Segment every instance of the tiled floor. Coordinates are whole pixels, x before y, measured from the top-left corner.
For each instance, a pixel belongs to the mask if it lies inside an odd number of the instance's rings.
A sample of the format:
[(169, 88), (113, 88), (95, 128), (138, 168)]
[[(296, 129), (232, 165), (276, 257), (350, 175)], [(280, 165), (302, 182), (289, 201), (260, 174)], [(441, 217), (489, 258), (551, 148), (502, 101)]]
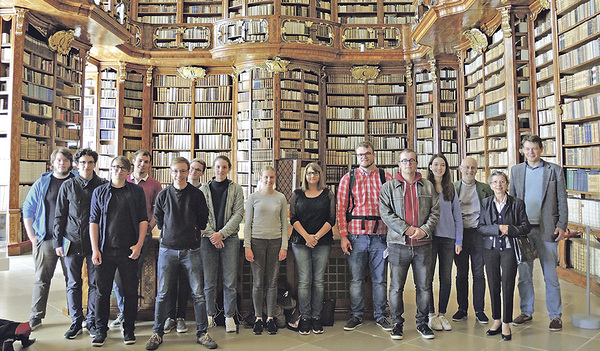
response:
[[(541, 271), (538, 264), (535, 271), (536, 291), (541, 292), (535, 304), (536, 311), (533, 323), (523, 327), (512, 327), (513, 341), (502, 342), (500, 336), (488, 337), (484, 334), (488, 327), (479, 325), (473, 316), (462, 322), (452, 322), (453, 332), (436, 332), (434, 340), (423, 340), (414, 329), (414, 287), (409, 283), (405, 294), (406, 312), (405, 339), (396, 342), (371, 321), (367, 321), (353, 332), (344, 332), (342, 328), (345, 321), (337, 321), (335, 327), (325, 327), (325, 334), (303, 336), (288, 330), (281, 330), (277, 336), (254, 336), (250, 329), (241, 329), (239, 335), (226, 334), (223, 327), (210, 329), (210, 333), (218, 343), (221, 350), (258, 350), (262, 351), (283, 350), (346, 350), (400, 350), (404, 351), (419, 350), (467, 351), (476, 350), (551, 350), (564, 351), (587, 350), (600, 351), (600, 330), (585, 330), (574, 327), (571, 323), (571, 313), (586, 313), (585, 290), (565, 281), (561, 281), (563, 301), (563, 315), (564, 328), (562, 332), (550, 332), (543, 294)], [(47, 315), (41, 327), (32, 334), (38, 340), (28, 350), (54, 351), (92, 350), (90, 338), (85, 333), (74, 340), (66, 340), (63, 336), (69, 325), (69, 321), (61, 312), (66, 303), (64, 281), (58, 270), (52, 283)], [(0, 273), (0, 317), (24, 322), (28, 319), (33, 271), (31, 256), (11, 257), (11, 271)], [(103, 349), (114, 350), (144, 350), (144, 345), (151, 333), (152, 322), (138, 322), (136, 332), (138, 341), (135, 345), (125, 346), (119, 331), (111, 331)], [(177, 350), (204, 349), (195, 343), (194, 332), (183, 334), (167, 334), (159, 350)], [(600, 316), (600, 298), (592, 295), (592, 312)], [(456, 309), (455, 296), (453, 292), (448, 313), (454, 313)], [(518, 303), (516, 303), (514, 316), (518, 315)], [(20, 344), (16, 343), (16, 350), (20, 350)], [(486, 304), (489, 310), (489, 298)]]

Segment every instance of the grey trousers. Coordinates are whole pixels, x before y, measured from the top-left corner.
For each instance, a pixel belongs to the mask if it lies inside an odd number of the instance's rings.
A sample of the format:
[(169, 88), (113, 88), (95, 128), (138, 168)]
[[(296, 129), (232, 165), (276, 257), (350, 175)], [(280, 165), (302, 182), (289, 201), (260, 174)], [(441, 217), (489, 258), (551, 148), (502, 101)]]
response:
[[(54, 250), (52, 240), (44, 240), (33, 246), (33, 255), (35, 272), (33, 286), (30, 319), (43, 319), (46, 314), (46, 308), (49, 294), (50, 286), (59, 258)], [(61, 265), (65, 281), (65, 285), (67, 285), (66, 267), (62, 258), (60, 258)]]
[(251, 239), (251, 246), (254, 256), (254, 262), (251, 262), (251, 266), (253, 278), (253, 299), (255, 314), (256, 317), (262, 317), (263, 306), (265, 299), (265, 289), (266, 295), (267, 317), (272, 317), (274, 316), (277, 299), (277, 279), (279, 271), (279, 252), (281, 248), (281, 239)]

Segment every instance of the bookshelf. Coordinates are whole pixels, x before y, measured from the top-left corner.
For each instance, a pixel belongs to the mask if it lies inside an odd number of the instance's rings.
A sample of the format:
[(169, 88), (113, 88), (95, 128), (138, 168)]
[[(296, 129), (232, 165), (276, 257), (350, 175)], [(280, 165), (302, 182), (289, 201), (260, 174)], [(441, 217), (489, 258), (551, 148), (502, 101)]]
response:
[(223, 0), (189, 0), (187, 1), (183, 1), (183, 23), (213, 23), (223, 18)]
[(471, 157), (477, 160), (478, 168), (476, 176), (477, 181), (486, 182), (486, 173), (485, 169), (487, 162), (485, 151), (487, 142), (487, 131), (485, 123), (484, 99), (483, 62), (483, 54), (471, 48), (467, 50), (464, 55), (463, 69), (464, 75), (463, 79), (464, 97), (465, 101), (464, 106), (465, 113), (464, 122), (466, 130), (466, 142), (465, 144), (466, 156)]
[(112, 67), (101, 68), (100, 75), (98, 130), (98, 151), (99, 156), (97, 165), (98, 167), (98, 175), (107, 179), (111, 178), (109, 169), (111, 160), (119, 154), (118, 145), (118, 112), (117, 114), (118, 88), (117, 80), (118, 78), (118, 70)]
[(144, 77), (142, 73), (134, 70), (125, 72), (126, 76), (124, 80), (122, 90), (123, 94), (122, 115), (122, 150), (121, 154), (131, 159), (137, 150), (144, 148), (142, 139), (143, 135), (143, 121), (144, 113), (143, 109), (144, 89)]
[(56, 96), (54, 113), (55, 123), (54, 146), (66, 147), (75, 151), (81, 146), (81, 131), (83, 107), (82, 97), (83, 95), (84, 56), (82, 56), (83, 51), (73, 47), (67, 55), (56, 54)]
[(83, 148), (91, 148), (95, 151), (97, 148), (98, 132), (98, 100), (97, 96), (98, 80), (99, 75), (97, 66), (88, 63), (86, 66), (86, 76), (84, 84), (83, 123), (82, 142)]
[[(519, 136), (516, 140), (516, 149), (520, 149), (520, 140), (524, 135), (532, 133), (532, 121), (533, 117), (532, 112), (532, 98), (531, 62), (530, 33), (529, 22), (527, 16), (518, 17), (520, 16), (513, 15), (514, 58), (514, 65), (516, 74), (514, 76), (516, 88), (515, 94), (516, 106), (516, 118), (515, 125)], [(525, 159), (519, 155), (515, 157), (515, 164)], [(516, 155), (517, 153), (513, 151), (509, 151)], [(508, 140), (509, 144), (512, 141)], [(509, 164), (511, 162), (509, 157)]]
[(415, 8), (412, 0), (337, 0), (337, 22), (343, 24), (399, 24), (414, 23), (416, 19), (415, 14)]
[[(12, 98), (13, 93), (10, 87), (12, 82), (13, 59), (12, 34), (12, 17), (3, 17), (0, 21), (0, 149), (5, 150), (10, 150)], [(0, 215), (5, 216), (8, 212), (9, 208), (10, 182), (10, 154), (4, 153), (0, 158)], [(6, 256), (5, 252), (8, 241), (8, 237), (4, 234), (0, 240), (0, 262), (2, 262)], [(4, 233), (9, 232), (4, 229)]]
[(153, 24), (169, 24), (181, 22), (182, 21), (178, 21), (178, 1), (176, 0), (154, 1), (138, 0), (137, 9), (137, 19), (139, 22)]
[(458, 71), (456, 66), (446, 66), (439, 70), (439, 128), (439, 151), (445, 155), (448, 161), (448, 167), (451, 172), (453, 180), (458, 180), (458, 167), (461, 161), (459, 152), (458, 133), (458, 111), (457, 100), (458, 78)]
[(331, 21), (333, 17), (332, 16), (332, 0), (317, 0), (315, 4), (316, 8), (316, 18), (323, 20)]
[(437, 83), (433, 82), (435, 72), (427, 69), (417, 70), (415, 77), (415, 113), (416, 151), (418, 156), (418, 160), (419, 171), (424, 174), (427, 174), (427, 165), (432, 155), (436, 152), (438, 148), (434, 146), (434, 129), (437, 129), (437, 116), (439, 116), (438, 104), (434, 104), (434, 90), (437, 89)]

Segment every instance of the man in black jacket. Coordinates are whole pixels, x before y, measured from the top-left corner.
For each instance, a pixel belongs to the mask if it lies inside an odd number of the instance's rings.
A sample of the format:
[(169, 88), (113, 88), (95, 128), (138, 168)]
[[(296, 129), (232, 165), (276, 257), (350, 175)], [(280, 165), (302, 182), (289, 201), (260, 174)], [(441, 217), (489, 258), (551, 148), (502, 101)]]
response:
[(64, 258), (67, 276), (67, 297), (69, 313), (72, 323), (64, 338), (73, 339), (81, 333), (84, 319), (82, 305), (82, 282), (81, 273), (84, 260), (87, 264), (88, 288), (88, 304), (86, 320), (86, 326), (92, 336), (95, 332), (95, 302), (97, 290), (96, 285), (96, 270), (91, 260), (92, 254), (89, 232), (89, 223), (91, 199), (93, 191), (106, 181), (96, 175), (94, 171), (98, 157), (97, 152), (87, 148), (76, 153), (75, 160), (78, 170), (78, 175), (65, 181), (60, 188), (58, 193), (54, 220), (53, 245), (57, 255)]
[(182, 157), (176, 157), (172, 161), (170, 166), (173, 184), (162, 190), (157, 197), (154, 212), (157, 226), (161, 231), (158, 264), (158, 291), (155, 308), (155, 322), (152, 335), (146, 345), (146, 350), (156, 350), (162, 342), (168, 302), (176, 292), (173, 288), (178, 277), (177, 273), (180, 268), (187, 272), (194, 303), (194, 309), (197, 328), (197, 343), (211, 349), (217, 348), (217, 344), (207, 332), (208, 323), (206, 309), (206, 302), (203, 290), (202, 258), (200, 250), (202, 232), (206, 227), (208, 216), (208, 209), (204, 195), (201, 191), (187, 182), (187, 178), (189, 171), (189, 161)]

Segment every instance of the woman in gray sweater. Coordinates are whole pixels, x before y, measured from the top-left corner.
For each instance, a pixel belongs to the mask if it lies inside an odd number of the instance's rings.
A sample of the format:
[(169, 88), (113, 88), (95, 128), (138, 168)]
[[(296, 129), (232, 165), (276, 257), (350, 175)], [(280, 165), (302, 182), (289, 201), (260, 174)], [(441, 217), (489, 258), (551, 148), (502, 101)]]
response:
[(250, 262), (253, 276), (253, 301), (256, 319), (253, 331), (254, 335), (261, 335), (265, 325), (262, 320), (263, 302), (265, 298), (265, 288), (266, 292), (267, 319), (266, 324), (267, 332), (272, 335), (277, 333), (277, 327), (273, 318), (276, 305), (277, 281), (277, 276), (279, 269), (279, 262), (287, 257), (288, 236), (287, 203), (284, 195), (274, 189), (276, 175), (273, 167), (267, 166), (263, 169), (260, 181), (262, 188), (248, 197), (246, 205), (244, 240), (245, 254), (246, 259)]

